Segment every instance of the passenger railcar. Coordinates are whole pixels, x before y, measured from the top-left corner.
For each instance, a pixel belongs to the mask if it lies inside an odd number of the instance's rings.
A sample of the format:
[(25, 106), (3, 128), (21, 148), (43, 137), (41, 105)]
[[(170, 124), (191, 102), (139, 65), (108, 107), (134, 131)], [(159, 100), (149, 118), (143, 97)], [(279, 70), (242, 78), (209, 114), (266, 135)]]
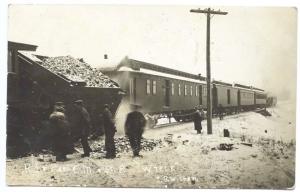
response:
[(264, 91), (264, 90), (253, 87), (252, 89), (254, 90), (255, 98), (255, 107), (258, 108), (262, 108), (267, 106), (267, 95)]
[(233, 112), (237, 112), (238, 110), (238, 102), (237, 97), (238, 93), (238, 89), (232, 86), (233, 85), (228, 83), (217, 81), (213, 81), (212, 84), (212, 95), (213, 101), (212, 99), (213, 108), (213, 112), (216, 113), (220, 105), (224, 108), (225, 108), (228, 113)]
[(207, 95), (206, 85), (203, 77), (167, 68), (158, 66), (148, 63), (138, 61), (131, 59), (125, 58), (115, 69), (102, 69), (102, 72), (117, 82), (127, 93), (127, 96), (123, 99), (127, 102), (141, 105), (143, 112), (151, 114), (167, 114), (177, 112), (190, 111), (196, 106), (203, 108), (206, 108), (206, 93)]
[[(127, 93), (122, 103), (126, 105), (131, 104), (137, 104), (142, 106), (142, 111), (150, 115), (157, 115), (170, 117), (179, 114), (190, 113), (196, 107), (206, 110), (207, 96), (206, 78), (199, 75), (195, 75), (172, 69), (132, 59), (126, 57), (116, 67), (110, 68), (102, 68), (102, 72), (118, 83)], [(212, 96), (213, 112), (216, 113), (220, 104), (229, 113), (254, 109), (255, 108), (265, 106), (266, 100), (266, 95), (263, 90), (239, 84), (231, 84), (219, 81), (212, 81)], [(177, 115), (176, 120), (187, 120), (185, 119), (180, 119)]]
[(250, 86), (247, 86), (239, 84), (234, 84), (234, 87), (238, 88), (238, 97), (237, 95), (238, 102), (238, 106), (239, 110), (243, 110), (241, 111), (248, 110), (252, 110), (255, 106), (254, 107), (255, 101), (255, 97), (254, 92)]

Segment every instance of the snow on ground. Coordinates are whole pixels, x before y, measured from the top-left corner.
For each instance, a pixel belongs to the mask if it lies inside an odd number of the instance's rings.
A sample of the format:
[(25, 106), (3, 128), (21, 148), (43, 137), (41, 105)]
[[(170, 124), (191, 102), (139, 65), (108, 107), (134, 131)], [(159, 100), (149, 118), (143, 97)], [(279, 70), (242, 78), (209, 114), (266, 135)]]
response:
[(163, 124), (170, 123), (171, 120), (171, 123), (173, 123), (177, 121), (173, 118), (172, 118), (169, 120), (168, 118), (160, 118), (162, 119), (158, 119), (157, 125), (162, 125)]
[[(213, 135), (223, 136), (223, 130), (228, 129), (232, 137), (245, 137), (249, 139), (259, 140), (261, 138), (273, 139), (277, 141), (290, 142), (295, 141), (296, 137), (296, 123), (295, 104), (294, 106), (290, 103), (280, 103), (275, 107), (267, 109), (273, 116), (264, 116), (254, 112), (248, 112), (227, 116), (224, 117), (224, 120), (219, 120), (218, 118), (214, 118), (212, 122), (213, 124)], [(158, 137), (164, 134), (178, 132), (188, 132), (192, 130), (193, 123), (191, 122), (180, 126), (175, 127), (163, 127), (155, 128), (147, 133), (146, 134), (150, 136), (150, 138), (153, 133), (153, 137)], [(206, 120), (202, 122), (203, 130), (205, 135), (207, 130)], [(159, 124), (168, 123), (168, 118), (160, 120)]]
[[(295, 114), (288, 103), (280, 104), (276, 107), (270, 109), (272, 117), (266, 117), (254, 112), (248, 112), (225, 117), (224, 120), (213, 119), (213, 135), (206, 135), (206, 122), (203, 122), (203, 134), (197, 135), (192, 123), (176, 123), (171, 126), (162, 126), (158, 128), (147, 129), (144, 135), (145, 139), (161, 139), (164, 144), (151, 151), (142, 151), (143, 158), (132, 158), (131, 152), (117, 154), (118, 158), (111, 160), (104, 159), (97, 156), (82, 159), (77, 152), (67, 157), (71, 160), (64, 162), (40, 162), (34, 157), (26, 157), (14, 160), (7, 160), (7, 184), (12, 185), (70, 186), (122, 187), (148, 187), (171, 188), (254, 188), (283, 189), (293, 187), (295, 179), (295, 143), (290, 141), (295, 141)], [(231, 145), (232, 149), (227, 151), (220, 149), (220, 144)], [(230, 138), (223, 138), (223, 128), (229, 129)], [(243, 141), (253, 146), (242, 145)]]

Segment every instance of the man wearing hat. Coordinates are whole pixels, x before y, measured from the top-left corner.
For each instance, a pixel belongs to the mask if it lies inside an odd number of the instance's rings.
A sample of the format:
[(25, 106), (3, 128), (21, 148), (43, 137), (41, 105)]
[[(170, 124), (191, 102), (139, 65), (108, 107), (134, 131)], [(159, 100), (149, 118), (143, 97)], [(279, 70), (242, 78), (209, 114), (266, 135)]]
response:
[(81, 100), (76, 100), (74, 103), (76, 115), (75, 113), (76, 118), (74, 118), (74, 125), (77, 130), (79, 130), (79, 136), (81, 141), (82, 147), (83, 145), (84, 154), (81, 155), (81, 157), (89, 157), (90, 155), (91, 149), (88, 142), (89, 130), (91, 127), (91, 121), (89, 113), (83, 105), (83, 101)]
[(197, 132), (197, 134), (201, 134), (202, 129), (202, 125), (201, 123), (203, 119), (202, 113), (203, 111), (200, 112), (198, 108), (196, 106), (195, 109), (196, 110), (192, 115), (192, 116), (194, 123), (194, 127)]
[(53, 150), (57, 161), (64, 161), (67, 159), (66, 154), (71, 150), (67, 147), (70, 147), (69, 143), (67, 143), (69, 140), (70, 134), (69, 123), (65, 115), (65, 110), (63, 102), (56, 102), (54, 106), (54, 109), (49, 118), (51, 127), (53, 132)]
[(133, 105), (131, 105), (131, 107), (133, 111), (128, 114), (127, 117), (125, 124), (125, 134), (128, 136), (131, 147), (133, 151), (133, 156), (135, 157), (139, 157), (140, 148), (142, 135), (144, 131), (144, 128), (146, 124), (146, 120), (144, 116), (139, 110), (140, 106), (135, 104)]
[(115, 146), (114, 137), (116, 130), (113, 117), (108, 104), (105, 104), (104, 106), (104, 110), (102, 114), (103, 120), (104, 129), (105, 133), (105, 148), (107, 153), (106, 154), (106, 158), (111, 158), (111, 159), (116, 157), (115, 150), (116, 152)]

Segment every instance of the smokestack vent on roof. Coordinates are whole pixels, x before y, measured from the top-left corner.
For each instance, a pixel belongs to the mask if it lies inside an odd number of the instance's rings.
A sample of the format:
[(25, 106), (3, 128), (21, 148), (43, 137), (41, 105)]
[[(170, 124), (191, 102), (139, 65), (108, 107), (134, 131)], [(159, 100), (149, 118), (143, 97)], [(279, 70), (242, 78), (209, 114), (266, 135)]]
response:
[(104, 54), (104, 59), (108, 59), (108, 55), (106, 54)]

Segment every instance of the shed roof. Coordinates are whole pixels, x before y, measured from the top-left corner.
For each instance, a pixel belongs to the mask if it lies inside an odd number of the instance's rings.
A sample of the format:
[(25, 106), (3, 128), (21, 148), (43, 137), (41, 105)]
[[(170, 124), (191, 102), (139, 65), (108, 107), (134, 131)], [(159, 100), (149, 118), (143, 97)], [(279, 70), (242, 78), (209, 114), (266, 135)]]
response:
[(36, 51), (36, 50), (38, 46), (30, 44), (20, 43), (18, 42), (8, 41), (8, 49), (23, 50), (32, 51)]

